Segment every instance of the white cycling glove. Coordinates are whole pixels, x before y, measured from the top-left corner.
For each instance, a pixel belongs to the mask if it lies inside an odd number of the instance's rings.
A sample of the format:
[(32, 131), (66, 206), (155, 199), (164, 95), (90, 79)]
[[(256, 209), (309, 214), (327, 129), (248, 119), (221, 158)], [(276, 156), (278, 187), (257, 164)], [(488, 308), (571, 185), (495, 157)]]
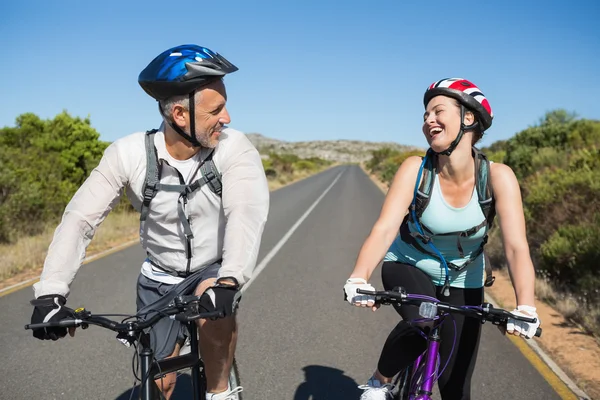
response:
[(520, 305), (511, 313), (516, 316), (532, 318), (536, 318), (538, 320), (534, 323), (529, 323), (509, 318), (506, 326), (507, 332), (512, 334), (513, 331), (530, 340), (535, 334), (537, 329), (540, 325), (540, 321), (538, 316), (536, 312), (536, 308), (531, 306), (524, 305)]
[(361, 278), (349, 278), (344, 286), (345, 299), (352, 305), (363, 306), (373, 306), (375, 300), (374, 296), (369, 295), (357, 294), (357, 289), (369, 290), (370, 291), (375, 291), (375, 288), (371, 285), (367, 283), (367, 281)]

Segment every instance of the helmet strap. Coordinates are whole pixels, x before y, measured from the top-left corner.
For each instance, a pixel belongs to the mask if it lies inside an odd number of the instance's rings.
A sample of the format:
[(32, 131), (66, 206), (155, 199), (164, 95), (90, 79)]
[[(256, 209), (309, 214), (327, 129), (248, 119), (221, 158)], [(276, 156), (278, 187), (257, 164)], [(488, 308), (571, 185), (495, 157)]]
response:
[(476, 121), (472, 124), (468, 126), (464, 124), (464, 119), (466, 111), (464, 106), (461, 104), (461, 115), (460, 119), (461, 123), (459, 133), (455, 139), (446, 150), (437, 153), (435, 154), (450, 156), (459, 143), (462, 138), (464, 134), (465, 130), (472, 130), (478, 125), (478, 121)]
[(192, 133), (191, 135), (187, 133), (176, 124), (167, 116), (165, 114), (161, 106), (160, 102), (158, 102), (159, 110), (160, 113), (166, 121), (169, 126), (176, 132), (195, 147), (202, 147), (201, 143), (197, 139), (195, 133), (195, 102), (194, 100), (195, 94), (193, 91), (189, 96), (190, 129)]

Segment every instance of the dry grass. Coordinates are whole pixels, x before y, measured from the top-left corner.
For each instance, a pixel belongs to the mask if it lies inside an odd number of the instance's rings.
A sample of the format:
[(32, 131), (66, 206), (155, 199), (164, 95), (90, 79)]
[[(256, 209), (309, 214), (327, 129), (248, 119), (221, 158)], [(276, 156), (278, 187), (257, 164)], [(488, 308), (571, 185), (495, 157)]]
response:
[(599, 334), (600, 330), (600, 305), (596, 304), (590, 304), (580, 299), (569, 293), (565, 293), (557, 289), (553, 283), (545, 279), (538, 277), (536, 280), (535, 292), (537, 298), (551, 305), (565, 317), (568, 321), (579, 326), (582, 330), (600, 340)]
[(333, 167), (340, 164), (335, 162), (334, 164), (323, 167), (319, 169), (310, 171), (306, 170), (295, 171), (290, 174), (279, 173), (277, 177), (268, 180), (269, 189), (272, 191), (306, 178)]
[[(42, 267), (46, 255), (47, 249), (53, 237), (55, 225), (47, 227), (42, 234), (34, 236), (22, 238), (12, 245), (0, 245), (0, 258), (2, 262), (0, 266), (0, 280), (4, 280), (25, 271)], [(91, 255), (102, 251), (124, 242), (135, 239), (138, 235), (139, 223), (139, 214), (128, 212), (115, 212), (110, 214), (99, 228), (94, 239), (88, 248), (87, 255)]]

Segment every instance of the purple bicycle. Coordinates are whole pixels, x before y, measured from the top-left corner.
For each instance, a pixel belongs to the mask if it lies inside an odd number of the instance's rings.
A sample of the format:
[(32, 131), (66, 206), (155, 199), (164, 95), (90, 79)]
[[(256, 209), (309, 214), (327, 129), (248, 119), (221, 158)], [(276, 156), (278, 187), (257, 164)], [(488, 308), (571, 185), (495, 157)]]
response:
[[(409, 294), (400, 286), (391, 291), (371, 291), (358, 289), (356, 293), (375, 296), (375, 304), (390, 305), (410, 305), (419, 307), (419, 314), (424, 318), (412, 322), (422, 322), (433, 321), (434, 324), (427, 337), (427, 350), (418, 357), (412, 366), (402, 371), (395, 377), (393, 397), (394, 400), (431, 400), (432, 390), (434, 384), (445, 368), (445, 366), (440, 370), (439, 348), (441, 339), (439, 332), (446, 317), (451, 313), (455, 313), (479, 319), (483, 323), (488, 321), (496, 325), (505, 327), (509, 318), (535, 324), (536, 319), (516, 316), (505, 310), (496, 308), (486, 302), (479, 306), (456, 306), (425, 295)], [(535, 336), (540, 337), (542, 332), (541, 328), (537, 328)]]

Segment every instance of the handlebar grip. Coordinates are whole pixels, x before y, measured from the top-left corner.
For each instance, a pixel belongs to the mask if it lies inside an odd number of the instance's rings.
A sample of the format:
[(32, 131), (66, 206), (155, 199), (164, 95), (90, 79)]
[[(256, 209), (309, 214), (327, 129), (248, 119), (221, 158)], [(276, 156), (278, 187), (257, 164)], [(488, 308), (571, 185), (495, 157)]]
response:
[(376, 292), (374, 291), (366, 290), (362, 289), (358, 289), (357, 288), (356, 293), (361, 294), (372, 295), (376, 295)]
[(74, 327), (79, 325), (82, 321), (77, 319), (75, 320), (64, 320), (53, 322), (42, 323), (30, 324), (25, 325), (25, 330), (33, 330), (54, 327)]

